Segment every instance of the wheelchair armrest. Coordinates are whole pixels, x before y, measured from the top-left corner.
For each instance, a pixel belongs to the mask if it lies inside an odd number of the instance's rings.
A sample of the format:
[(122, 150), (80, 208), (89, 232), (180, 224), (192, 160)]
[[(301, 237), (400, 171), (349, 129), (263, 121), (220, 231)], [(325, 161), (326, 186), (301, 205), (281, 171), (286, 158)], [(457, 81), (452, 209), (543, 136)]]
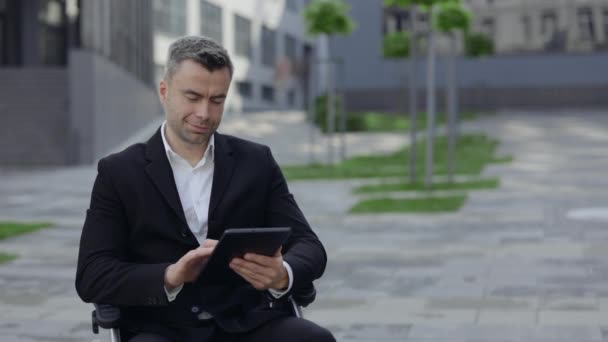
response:
[(105, 329), (111, 329), (118, 328), (120, 319), (120, 309), (114, 306), (106, 304), (94, 304), (95, 309), (92, 313), (92, 318), (93, 332), (98, 334), (98, 327), (101, 327)]
[(298, 289), (293, 292), (292, 295), (293, 300), (300, 306), (305, 307), (314, 301), (316, 297), (316, 289), (312, 283), (310, 285)]

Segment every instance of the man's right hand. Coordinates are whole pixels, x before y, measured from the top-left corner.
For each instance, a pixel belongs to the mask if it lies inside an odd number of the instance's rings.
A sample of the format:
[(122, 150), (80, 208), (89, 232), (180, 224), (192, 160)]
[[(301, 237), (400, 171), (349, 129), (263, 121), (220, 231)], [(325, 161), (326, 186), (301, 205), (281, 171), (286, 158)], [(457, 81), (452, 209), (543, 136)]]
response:
[(192, 282), (198, 277), (208, 259), (218, 242), (218, 240), (206, 239), (201, 246), (196, 249), (190, 251), (182, 257), (175, 263), (166, 268), (164, 280), (165, 288), (169, 291), (182, 285), (187, 282)]

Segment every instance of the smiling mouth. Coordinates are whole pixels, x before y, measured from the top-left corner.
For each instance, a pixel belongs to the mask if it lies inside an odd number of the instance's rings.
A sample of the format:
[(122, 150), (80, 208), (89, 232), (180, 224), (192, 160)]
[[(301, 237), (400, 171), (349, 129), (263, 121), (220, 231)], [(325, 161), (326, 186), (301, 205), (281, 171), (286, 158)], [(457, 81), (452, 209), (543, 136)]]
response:
[(210, 127), (208, 126), (200, 126), (192, 124), (190, 124), (194, 129), (197, 132), (205, 132), (209, 131)]

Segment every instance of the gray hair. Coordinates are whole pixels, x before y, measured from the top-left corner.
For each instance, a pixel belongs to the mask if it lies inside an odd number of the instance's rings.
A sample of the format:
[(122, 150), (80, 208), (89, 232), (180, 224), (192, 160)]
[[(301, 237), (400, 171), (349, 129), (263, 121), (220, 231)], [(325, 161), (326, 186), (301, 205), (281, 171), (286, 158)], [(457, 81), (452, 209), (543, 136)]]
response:
[(231, 78), (234, 70), (232, 62), (226, 50), (219, 44), (211, 38), (203, 36), (185, 36), (175, 41), (170, 45), (164, 77), (167, 81), (172, 78), (180, 64), (186, 60), (192, 60), (201, 65), (211, 72), (228, 67)]

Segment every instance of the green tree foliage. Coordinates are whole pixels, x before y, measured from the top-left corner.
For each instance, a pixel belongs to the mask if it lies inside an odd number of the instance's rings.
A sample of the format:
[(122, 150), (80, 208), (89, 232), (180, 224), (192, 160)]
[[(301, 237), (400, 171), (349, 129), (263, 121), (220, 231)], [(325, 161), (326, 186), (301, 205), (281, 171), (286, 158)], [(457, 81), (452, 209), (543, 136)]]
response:
[(399, 6), (397, 7), (407, 8), (412, 5), (417, 5), (423, 10), (427, 10), (433, 5), (444, 3), (453, 2), (457, 2), (460, 0), (384, 0), (384, 5), (388, 7), (393, 6)]
[(322, 35), (327, 35), (340, 34), (345, 35), (350, 33), (355, 29), (355, 24), (348, 14), (350, 7), (341, 0), (313, 0), (304, 10), (303, 14), (308, 33), (313, 36)]
[(444, 2), (439, 5), (434, 20), (436, 28), (442, 32), (452, 32), (456, 30), (460, 30), (466, 33), (469, 29), (471, 20), (471, 16), (470, 12), (464, 9), (459, 2), (455, 1), (451, 2)]
[(386, 58), (404, 58), (410, 56), (410, 36), (409, 32), (405, 31), (395, 32), (388, 33), (384, 36), (383, 41), (383, 56)]
[(466, 55), (470, 57), (477, 57), (486, 56), (494, 54), (494, 44), (492, 40), (486, 35), (482, 33), (468, 33), (465, 37), (465, 47)]

